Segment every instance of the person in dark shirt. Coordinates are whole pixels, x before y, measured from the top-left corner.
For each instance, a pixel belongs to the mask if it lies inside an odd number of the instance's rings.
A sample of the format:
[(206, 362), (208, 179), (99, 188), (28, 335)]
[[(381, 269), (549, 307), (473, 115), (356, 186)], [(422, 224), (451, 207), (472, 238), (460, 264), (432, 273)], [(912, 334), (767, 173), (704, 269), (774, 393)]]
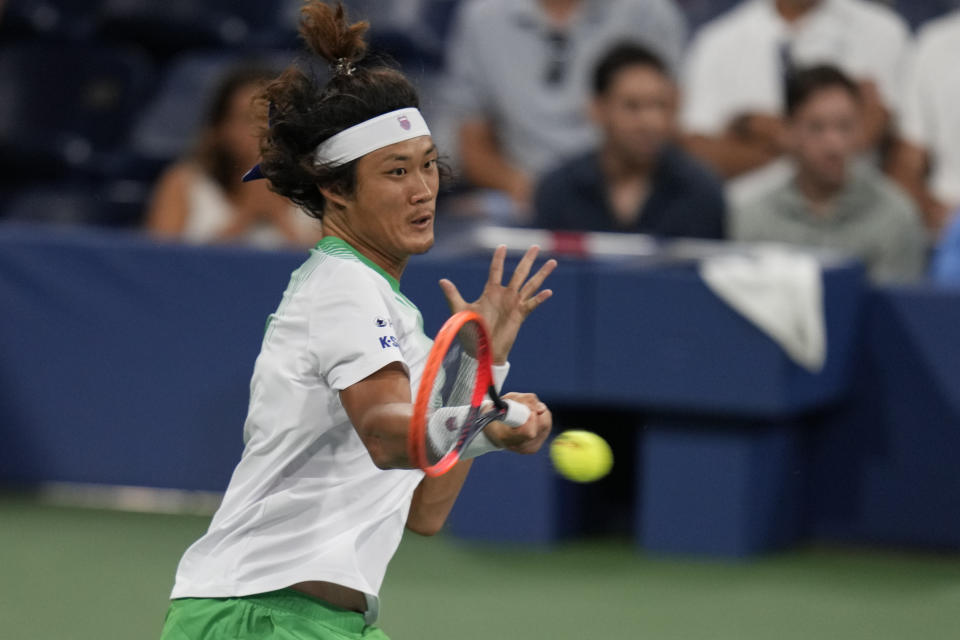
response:
[(591, 116), (603, 135), (600, 147), (567, 161), (544, 176), (537, 186), (535, 197), (535, 226), (553, 230), (637, 232), (666, 237), (690, 237), (720, 239), (724, 236), (725, 203), (720, 179), (674, 144), (677, 89), (664, 63), (654, 54), (639, 45), (624, 42), (612, 48), (599, 62), (594, 72)]

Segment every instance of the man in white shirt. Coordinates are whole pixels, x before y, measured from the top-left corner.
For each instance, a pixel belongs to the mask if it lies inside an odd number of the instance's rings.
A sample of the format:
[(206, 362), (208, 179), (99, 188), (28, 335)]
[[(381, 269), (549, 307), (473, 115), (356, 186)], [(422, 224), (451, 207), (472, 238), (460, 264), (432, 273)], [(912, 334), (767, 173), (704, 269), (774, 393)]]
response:
[[(261, 143), (262, 162), (243, 179), (269, 178), (272, 188), (323, 222), (323, 238), (309, 258), (292, 276), (275, 313), (271, 315), (253, 373), (242, 455), (209, 530), (186, 551), (180, 563), (162, 638), (166, 640), (310, 638), (387, 638), (375, 625), (380, 585), (405, 528), (430, 536), (441, 528), (477, 455), (500, 448), (532, 454), (544, 443), (551, 427), (550, 411), (531, 394), (504, 394), (512, 413), (487, 425), (463, 450), (460, 461), (442, 476), (426, 476), (407, 450), (415, 394), (431, 347), (418, 309), (399, 291), (399, 280), (410, 256), (427, 251), (433, 244), (434, 213), (441, 172), (437, 151), (410, 82), (396, 70), (359, 64), (366, 50), (363, 24), (349, 24), (341, 7), (313, 1), (304, 6), (301, 35), (315, 53), (334, 68), (333, 77), (325, 84), (293, 67), (264, 89), (272, 119)], [(551, 260), (530, 276), (536, 250), (528, 251), (506, 286), (502, 285), (504, 246), (492, 260), (489, 279), (479, 300), (467, 304), (450, 281), (440, 281), (451, 309), (478, 311), (490, 329), (490, 353), (502, 383), (510, 349), (526, 316), (552, 293), (539, 288), (557, 263)], [(452, 431), (436, 413), (427, 424), (428, 443), (446, 442)], [(454, 398), (454, 407), (470, 403)]]
[(902, 138), (894, 154), (891, 173), (913, 196), (922, 210), (928, 229), (939, 230), (948, 221), (950, 213), (960, 205), (960, 72), (957, 67), (960, 62), (960, 9), (946, 16), (928, 23), (919, 33), (906, 78), (901, 123)]
[(821, 64), (834, 64), (859, 82), (863, 101), (864, 133), (861, 145), (864, 150), (874, 149), (888, 133), (892, 115), (897, 112), (903, 60), (909, 39), (908, 27), (899, 16), (877, 3), (866, 0), (744, 0), (738, 6), (703, 27), (694, 38), (689, 50), (683, 81), (685, 95), (681, 121), (690, 149), (727, 178), (762, 167), (782, 154), (782, 118), (785, 78), (793, 69)]

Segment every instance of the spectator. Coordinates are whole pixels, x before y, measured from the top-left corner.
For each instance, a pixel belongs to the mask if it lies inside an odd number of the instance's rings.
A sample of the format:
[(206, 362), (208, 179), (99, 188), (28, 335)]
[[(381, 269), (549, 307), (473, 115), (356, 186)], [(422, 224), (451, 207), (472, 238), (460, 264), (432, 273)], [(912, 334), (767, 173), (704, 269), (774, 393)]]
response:
[(723, 236), (724, 202), (721, 182), (705, 168), (673, 144), (677, 91), (664, 63), (646, 48), (632, 44), (622, 44), (615, 47), (601, 59), (594, 73), (591, 114), (603, 137), (599, 147), (568, 161), (545, 176), (535, 192), (536, 226), (553, 229), (603, 231), (633, 231), (665, 236), (719, 238)]
[(905, 22), (891, 10), (869, 0), (743, 0), (738, 6), (701, 28), (691, 43), (683, 85), (685, 97), (681, 120), (689, 148), (725, 177), (733, 177), (761, 167), (780, 156), (784, 81), (793, 67), (832, 63), (859, 81), (864, 123), (860, 147), (875, 150), (887, 134), (892, 112), (897, 106), (901, 67), (909, 36)]
[(544, 171), (570, 155), (595, 144), (595, 134), (585, 113), (589, 95), (589, 75), (601, 53), (612, 43), (628, 37), (646, 44), (672, 66), (678, 63), (686, 34), (684, 18), (671, 0), (471, 0), (463, 5), (450, 39), (448, 54), (448, 103), (457, 122), (460, 166), (466, 179), (474, 185), (506, 192), (517, 210), (529, 211), (534, 181)]
[(835, 67), (819, 66), (794, 73), (788, 83), (786, 102), (786, 139), (794, 165), (792, 177), (744, 207), (733, 206), (732, 234), (736, 239), (748, 241), (772, 241), (839, 249), (863, 259), (874, 280), (906, 280), (920, 275), (923, 269), (925, 247), (924, 234), (916, 211), (908, 197), (870, 163), (855, 161), (861, 124), (862, 98), (857, 84)]
[(960, 9), (947, 16), (931, 22), (920, 32), (907, 77), (902, 120), (902, 139), (893, 156), (891, 173), (914, 197), (923, 211), (927, 226), (936, 231), (946, 222), (948, 212), (960, 205), (960, 82), (956, 66), (960, 59)]
[(311, 226), (310, 220), (283, 198), (271, 192), (263, 181), (243, 183), (241, 178), (245, 170), (257, 162), (259, 131), (266, 123), (266, 112), (254, 103), (256, 94), (276, 74), (265, 69), (246, 67), (228, 73), (216, 90), (195, 150), (189, 157), (175, 163), (164, 172), (155, 189), (147, 216), (147, 226), (150, 233), (160, 238), (178, 238), (191, 243), (240, 242), (262, 247), (305, 246), (319, 240), (319, 229)]
[(955, 286), (960, 286), (960, 209), (956, 209), (953, 214), (951, 219), (935, 252), (931, 267), (931, 276), (934, 281), (944, 284)]

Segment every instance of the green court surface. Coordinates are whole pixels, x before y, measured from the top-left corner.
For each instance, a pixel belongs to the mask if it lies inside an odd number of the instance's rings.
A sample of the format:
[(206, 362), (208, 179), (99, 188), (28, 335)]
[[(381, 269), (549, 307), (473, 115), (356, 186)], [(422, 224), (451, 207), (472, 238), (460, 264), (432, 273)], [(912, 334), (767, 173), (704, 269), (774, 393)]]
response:
[[(469, 545), (445, 536), (427, 539), (408, 534), (389, 570), (382, 594), (382, 627), (394, 639), (592, 639), (615, 638), (671, 640), (833, 639), (924, 640), (960, 638), (960, 556), (892, 551), (807, 549), (741, 562), (711, 562), (652, 557), (635, 551), (628, 541), (606, 539), (567, 543), (548, 550)], [(76, 640), (157, 639), (176, 565), (182, 550), (206, 528), (207, 517), (143, 514), (48, 506), (17, 496), (0, 496), (0, 638)]]

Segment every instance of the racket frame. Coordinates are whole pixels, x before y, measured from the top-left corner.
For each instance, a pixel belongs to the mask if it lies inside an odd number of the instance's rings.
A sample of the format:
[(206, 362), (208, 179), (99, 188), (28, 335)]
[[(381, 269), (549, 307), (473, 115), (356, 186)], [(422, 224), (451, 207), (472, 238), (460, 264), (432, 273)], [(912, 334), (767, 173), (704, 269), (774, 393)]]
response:
[[(411, 462), (431, 477), (441, 476), (458, 463), (460, 454), (488, 423), (506, 416), (507, 405), (499, 396), (493, 383), (492, 362), (488, 332), (483, 318), (477, 312), (465, 310), (452, 314), (438, 332), (428, 356), (413, 405), (413, 411), (408, 437), (408, 454)], [(427, 431), (433, 386), (442, 368), (446, 356), (462, 328), (469, 323), (475, 323), (477, 327), (476, 361), (477, 369), (470, 400), (471, 409), (460, 431), (456, 445), (437, 462), (430, 464), (427, 455)], [(481, 408), (486, 397), (493, 401), (493, 408), (481, 414)]]

